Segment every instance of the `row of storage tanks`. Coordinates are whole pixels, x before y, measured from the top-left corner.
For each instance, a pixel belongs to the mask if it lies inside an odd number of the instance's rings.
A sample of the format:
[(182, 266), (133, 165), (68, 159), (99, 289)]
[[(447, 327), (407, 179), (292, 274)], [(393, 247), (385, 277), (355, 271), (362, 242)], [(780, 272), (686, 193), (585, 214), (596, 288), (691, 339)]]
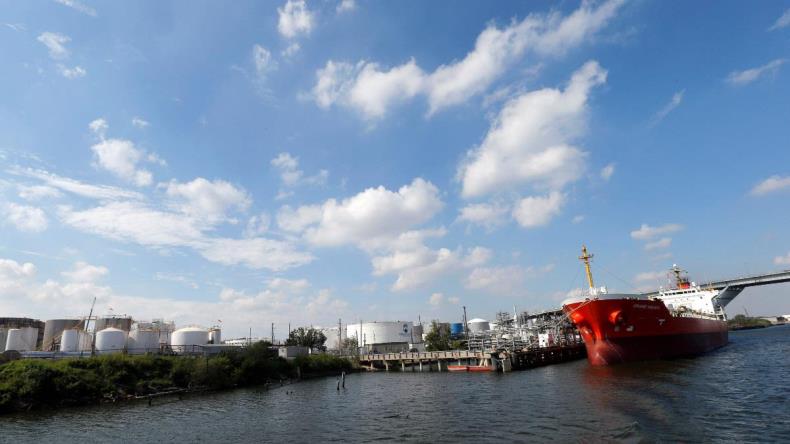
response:
[[(118, 328), (110, 327), (96, 332), (95, 348), (98, 353), (102, 354), (115, 353), (125, 351), (132, 354), (154, 353), (169, 347), (174, 353), (181, 353), (200, 352), (204, 346), (221, 343), (221, 330), (217, 328), (187, 327), (164, 333), (160, 330), (147, 328), (134, 328), (128, 332)], [(65, 338), (61, 343), (61, 351), (82, 351), (62, 348), (67, 344)], [(80, 340), (69, 338), (68, 346), (75, 346)]]
[[(327, 339), (325, 344), (328, 349), (341, 349), (341, 341), (346, 338), (356, 338), (359, 345), (363, 347), (371, 345), (386, 344), (419, 344), (423, 342), (425, 333), (423, 325), (400, 321), (382, 321), (378, 322), (368, 322), (348, 324), (342, 328), (336, 327), (322, 329)], [(491, 329), (490, 323), (483, 319), (477, 318), (471, 320), (467, 323), (469, 332), (483, 332)], [(461, 336), (464, 332), (463, 323), (441, 323), (440, 328), (447, 328), (452, 336)]]
[(129, 317), (108, 316), (95, 320), (95, 342), (93, 334), (84, 331), (84, 320), (76, 319), (54, 319), (43, 322), (26, 318), (0, 318), (0, 353), (6, 350), (27, 351), (36, 350), (70, 352), (90, 352), (93, 346), (98, 353), (113, 353), (125, 351), (134, 354), (157, 352), (167, 347), (178, 353), (186, 353), (199, 350), (203, 346), (221, 343), (221, 330), (216, 327), (209, 329), (198, 327), (187, 327), (176, 330), (174, 323), (157, 320), (150, 322), (135, 322)]

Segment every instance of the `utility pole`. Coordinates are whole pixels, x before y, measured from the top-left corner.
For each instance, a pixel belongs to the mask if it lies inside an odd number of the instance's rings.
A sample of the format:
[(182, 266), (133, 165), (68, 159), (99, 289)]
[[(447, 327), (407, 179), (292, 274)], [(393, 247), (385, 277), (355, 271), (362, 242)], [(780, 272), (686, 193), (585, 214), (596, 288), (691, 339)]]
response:
[[(88, 325), (91, 319), (95, 305), (96, 297), (95, 296), (88, 316), (85, 322), (84, 330), (87, 335), (88, 329)], [(95, 349), (96, 331), (96, 322), (94, 322), (94, 332), (91, 338), (91, 356), (95, 355)], [(79, 349), (82, 349), (81, 345)]]
[(341, 356), (342, 354), (342, 320), (340, 317), (338, 320), (338, 350), (341, 351)]
[(274, 336), (274, 323), (272, 323), (271, 326), (271, 335), (272, 343), (273, 345), (275, 341)]
[(466, 306), (463, 306), (463, 326), (465, 337), (467, 343), (468, 351), (470, 348), (469, 339), (467, 323), (467, 319)]

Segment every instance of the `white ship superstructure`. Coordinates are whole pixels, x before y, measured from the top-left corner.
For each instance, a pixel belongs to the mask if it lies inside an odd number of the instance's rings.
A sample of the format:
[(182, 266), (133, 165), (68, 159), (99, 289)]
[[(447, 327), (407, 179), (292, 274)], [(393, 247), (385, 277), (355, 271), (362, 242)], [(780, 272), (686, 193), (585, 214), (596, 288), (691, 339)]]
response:
[(676, 288), (660, 288), (657, 295), (650, 298), (663, 301), (668, 310), (675, 316), (696, 317), (707, 317), (722, 320), (726, 320), (724, 309), (725, 302), (717, 299), (721, 292), (715, 289), (704, 289), (694, 282), (689, 282), (684, 272), (674, 263), (670, 272), (675, 276)]

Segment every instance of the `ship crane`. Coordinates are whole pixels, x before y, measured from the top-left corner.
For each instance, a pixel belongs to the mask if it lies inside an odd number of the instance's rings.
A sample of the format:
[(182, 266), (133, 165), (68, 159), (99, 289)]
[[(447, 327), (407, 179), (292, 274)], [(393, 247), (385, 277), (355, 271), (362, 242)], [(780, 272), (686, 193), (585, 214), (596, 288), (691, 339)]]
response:
[(585, 245), (583, 245), (582, 250), (582, 255), (578, 258), (583, 261), (589, 286), (592, 291), (595, 288), (591, 271), (590, 263), (590, 259), (592, 259), (594, 255), (593, 254), (589, 254), (587, 250)]

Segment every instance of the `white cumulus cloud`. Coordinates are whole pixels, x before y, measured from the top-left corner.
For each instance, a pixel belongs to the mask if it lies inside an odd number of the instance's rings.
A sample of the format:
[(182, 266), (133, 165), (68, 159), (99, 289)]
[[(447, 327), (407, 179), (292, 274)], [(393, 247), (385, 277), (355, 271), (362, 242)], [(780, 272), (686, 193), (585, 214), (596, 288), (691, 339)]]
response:
[(61, 275), (73, 282), (95, 282), (107, 275), (109, 271), (106, 267), (93, 265), (87, 263), (83, 261), (80, 261), (76, 263), (71, 271), (61, 272)]
[(483, 226), (490, 230), (505, 223), (510, 208), (505, 204), (498, 202), (489, 203), (469, 204), (460, 209), (460, 213), (457, 220)]
[(230, 239), (222, 238), (209, 240), (206, 245), (199, 249), (202, 256), (211, 261), (227, 265), (234, 265), (241, 264), (253, 269), (267, 269), (275, 271), (279, 271), (308, 264), (315, 258), (312, 254), (298, 250), (290, 243), (261, 237), (246, 239)]
[(480, 265), (488, 261), (491, 255), (490, 251), (481, 247), (477, 247), (465, 252), (461, 249), (451, 250), (444, 248), (434, 250), (420, 244), (415, 248), (396, 249), (391, 253), (386, 255), (373, 257), (371, 261), (373, 266), (373, 274), (379, 276), (389, 274), (396, 274), (397, 278), (391, 289), (395, 291), (401, 291), (421, 287), (446, 274), (458, 272), (464, 269)]
[(20, 231), (27, 232), (40, 232), (45, 230), (48, 226), (48, 221), (46, 215), (41, 208), (25, 205), (21, 205), (14, 203), (6, 203), (3, 207), (6, 223), (10, 224)]
[[(300, 266), (310, 262), (315, 258), (309, 253), (300, 251), (290, 242), (263, 238), (258, 236), (240, 239), (213, 237), (208, 234), (213, 228), (214, 219), (229, 205), (228, 201), (216, 202), (211, 195), (207, 201), (190, 201), (188, 192), (184, 204), (189, 207), (181, 209), (186, 213), (163, 211), (138, 202), (111, 202), (85, 210), (75, 210), (66, 206), (60, 207), (59, 216), (63, 223), (81, 231), (124, 242), (129, 242), (155, 248), (182, 247), (191, 249), (210, 261), (226, 265), (243, 265), (249, 268), (278, 271)], [(236, 205), (245, 200), (232, 200), (231, 205)]]
[(336, 11), (338, 14), (351, 11), (355, 9), (356, 9), (356, 4), (355, 0), (341, 0), (338, 4), (336, 8)]
[(785, 189), (790, 188), (790, 176), (783, 177), (778, 175), (774, 175), (764, 180), (758, 184), (751, 190), (751, 195), (760, 196)]
[(464, 281), (464, 286), (468, 289), (477, 290), (481, 290), (499, 295), (519, 295), (525, 293), (524, 283), (527, 276), (526, 270), (518, 266), (505, 266), (503, 267), (483, 267), (475, 268)]
[(136, 127), (136, 128), (143, 129), (147, 128), (150, 124), (149, 122), (139, 117), (135, 116), (132, 120), (132, 125)]
[[(395, 237), (412, 227), (419, 225), (431, 219), (443, 206), (438, 189), (430, 182), (417, 177), (411, 184), (405, 185), (396, 191), (390, 191), (382, 186), (367, 189), (349, 198), (339, 201), (330, 198), (320, 206), (320, 212), (316, 210), (316, 206), (308, 206), (304, 213), (309, 213), (310, 218), (300, 218), (299, 227), (306, 228), (304, 236), (311, 243), (322, 246), (335, 246), (347, 244), (361, 245), (378, 239)], [(278, 225), (281, 218), (278, 214)]]
[(277, 63), (273, 58), (270, 51), (264, 47), (258, 44), (254, 44), (252, 51), (252, 58), (256, 76), (258, 82), (263, 82), (271, 71), (275, 70), (277, 67)]
[(89, 123), (89, 127), (99, 138), (99, 142), (90, 147), (94, 154), (94, 165), (110, 172), (122, 179), (139, 186), (149, 186), (153, 181), (153, 174), (149, 171), (138, 166), (142, 162), (150, 162), (159, 163), (163, 162), (154, 154), (147, 154), (142, 150), (136, 147), (132, 141), (124, 139), (104, 138), (109, 126), (105, 119), (99, 118)]
[(22, 185), (18, 186), (19, 192), (18, 194), (20, 198), (30, 201), (34, 201), (46, 198), (56, 198), (62, 196), (62, 193), (55, 188), (45, 185), (39, 185), (27, 186)]
[(299, 159), (286, 152), (282, 152), (270, 161), (271, 165), (277, 169), (280, 173), (281, 180), (284, 187), (293, 187), (301, 185), (324, 185), (329, 177), (329, 172), (323, 169), (314, 175), (310, 176), (305, 176), (303, 171), (299, 168)]
[(768, 30), (771, 31), (784, 28), (790, 25), (790, 8), (788, 8), (775, 22)]
[(328, 61), (325, 67), (316, 71), (317, 81), (312, 92), (317, 104), (324, 109), (336, 103), (355, 109), (366, 119), (377, 119), (383, 117), (392, 105), (405, 101), (420, 93), (423, 86), (424, 74), (413, 59), (406, 63), (389, 69), (383, 69), (376, 63), (362, 61), (355, 65), (343, 62)]
[(58, 65), (58, 68), (62, 76), (68, 79), (75, 79), (83, 77), (87, 74), (87, 71), (83, 68), (79, 66), (76, 66), (72, 68), (62, 65)]
[(309, 34), (313, 28), (315, 19), (313, 12), (308, 9), (305, 1), (301, 0), (288, 0), (284, 6), (278, 9), (279, 18), (278, 23), (278, 30), (282, 36), (289, 38), (293, 38), (301, 34)]
[(229, 220), (227, 213), (231, 210), (246, 211), (252, 202), (248, 193), (243, 189), (235, 186), (227, 181), (219, 180), (211, 181), (200, 177), (182, 184), (174, 180), (166, 184), (166, 194), (174, 200), (173, 207), (192, 217), (212, 223)]
[(644, 250), (649, 251), (659, 249), (668, 248), (671, 244), (672, 239), (669, 237), (664, 237), (660, 239), (652, 242), (647, 242), (644, 246)]
[(476, 197), (520, 184), (530, 184), (539, 188), (558, 189), (580, 177), (585, 164), (585, 153), (572, 143), (584, 133), (587, 104), (592, 87), (605, 83), (607, 73), (596, 61), (590, 61), (575, 72), (564, 90), (548, 88), (525, 93), (509, 101), (500, 112), (480, 146), (470, 151), (459, 169), (459, 177), (462, 183), (462, 196), (467, 197)]
[(659, 236), (676, 232), (682, 230), (683, 225), (671, 223), (655, 227), (647, 224), (642, 224), (638, 230), (631, 231), (630, 235), (633, 239), (642, 240), (648, 240)]
[(461, 60), (442, 65), (431, 73), (425, 73), (412, 58), (408, 63), (388, 69), (380, 69), (376, 62), (360, 61), (355, 66), (346, 62), (329, 60), (324, 68), (317, 71), (317, 82), (313, 90), (313, 97), (319, 106), (326, 108), (336, 103), (356, 109), (367, 119), (379, 119), (385, 115), (390, 107), (423, 93), (429, 101), (429, 114), (463, 102), (486, 91), (494, 81), (502, 75), (506, 68), (529, 51), (541, 56), (556, 57), (590, 39), (614, 17), (624, 0), (610, 0), (597, 5), (592, 2), (583, 2), (579, 8), (566, 16), (558, 12), (543, 14), (531, 14), (521, 21), (515, 21), (501, 29), (491, 23), (477, 38), (474, 49)]
[(615, 165), (614, 163), (610, 163), (603, 168), (601, 169), (600, 174), (601, 178), (605, 181), (608, 181), (614, 173), (615, 171)]
[(779, 256), (775, 257), (773, 261), (775, 265), (786, 266), (790, 266), (790, 252), (788, 252), (788, 254), (784, 256)]
[(97, 14), (95, 9), (76, 0), (55, 0), (55, 2), (63, 5), (73, 9), (81, 13), (88, 15), (96, 18)]
[(516, 205), (513, 211), (513, 216), (520, 225), (525, 228), (532, 228), (548, 224), (553, 218), (559, 214), (565, 201), (565, 195), (559, 192), (555, 191), (546, 196), (532, 196), (521, 199)]
[(53, 59), (60, 60), (67, 58), (70, 53), (65, 45), (71, 41), (70, 37), (58, 33), (50, 32), (44, 32), (38, 36), (37, 40), (46, 46), (49, 52), (49, 56)]

